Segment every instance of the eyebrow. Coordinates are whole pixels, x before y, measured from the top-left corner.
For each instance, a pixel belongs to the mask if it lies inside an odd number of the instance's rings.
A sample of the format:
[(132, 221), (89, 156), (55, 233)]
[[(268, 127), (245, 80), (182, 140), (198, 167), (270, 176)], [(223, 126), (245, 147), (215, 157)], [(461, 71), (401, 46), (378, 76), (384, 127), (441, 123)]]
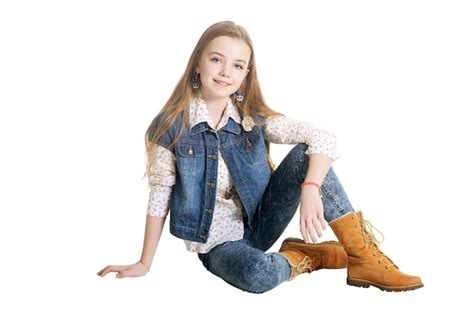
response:
[[(222, 54), (218, 52), (211, 52), (208, 54), (216, 54), (224, 58), (226, 57)], [(246, 64), (248, 63), (244, 60), (240, 59), (236, 59), (236, 61), (241, 62), (245, 64)]]

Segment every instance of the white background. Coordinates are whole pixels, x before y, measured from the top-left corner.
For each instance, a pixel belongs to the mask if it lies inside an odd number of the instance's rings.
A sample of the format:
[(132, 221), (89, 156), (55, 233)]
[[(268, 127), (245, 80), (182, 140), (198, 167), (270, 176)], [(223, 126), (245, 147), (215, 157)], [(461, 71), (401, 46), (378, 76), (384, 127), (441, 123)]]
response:
[[(432, 310), (472, 313), (468, 290), (472, 283), (470, 252), (472, 247), (472, 139), (473, 129), (470, 108), (474, 105), (474, 12), (470, 1), (199, 1), (2, 1), (0, 5), (0, 189), (1, 294), (0, 314), (52, 313), (57, 314), (157, 314), (174, 311), (180, 314), (242, 314), (246, 313), (311, 314), (331, 313), (408, 314)], [(253, 38), (260, 81), (269, 106), (291, 117), (331, 130), (338, 136), (341, 158), (332, 164), (355, 208), (360, 210), (386, 237), (381, 247), (403, 271), (421, 276), (426, 287), (416, 291), (397, 293), (346, 286), (344, 270), (326, 270), (303, 275), (262, 295), (241, 292), (207, 271), (194, 253), (187, 252), (183, 241), (170, 235), (168, 219), (150, 272), (145, 277), (118, 279), (112, 273), (102, 279), (95, 274), (107, 264), (131, 264), (140, 258), (148, 196), (145, 174), (144, 137), (146, 128), (163, 105), (182, 74), (198, 38), (209, 25), (222, 20), (232, 20), (244, 26)], [(299, 237), (298, 213), (271, 251), (277, 251), (282, 240), (289, 236)], [(292, 145), (272, 145), (272, 157), (278, 164)], [(334, 239), (333, 232), (326, 230), (323, 240)]]

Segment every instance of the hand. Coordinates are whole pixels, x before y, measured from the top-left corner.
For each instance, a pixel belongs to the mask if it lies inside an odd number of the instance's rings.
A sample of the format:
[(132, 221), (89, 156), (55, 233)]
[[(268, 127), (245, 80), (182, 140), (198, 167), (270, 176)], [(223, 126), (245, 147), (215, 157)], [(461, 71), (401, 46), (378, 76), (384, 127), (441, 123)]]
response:
[(102, 277), (111, 272), (117, 272), (116, 278), (135, 277), (144, 276), (148, 272), (149, 268), (143, 262), (139, 261), (135, 263), (130, 265), (109, 265), (104, 268), (96, 274)]
[(302, 235), (305, 242), (308, 243), (310, 237), (314, 244), (317, 240), (316, 233), (320, 238), (322, 235), (322, 231), (326, 229), (326, 222), (324, 218), (324, 210), (323, 205), (319, 191), (316, 187), (312, 187), (312, 185), (304, 185), (301, 192), (300, 213), (300, 231)]

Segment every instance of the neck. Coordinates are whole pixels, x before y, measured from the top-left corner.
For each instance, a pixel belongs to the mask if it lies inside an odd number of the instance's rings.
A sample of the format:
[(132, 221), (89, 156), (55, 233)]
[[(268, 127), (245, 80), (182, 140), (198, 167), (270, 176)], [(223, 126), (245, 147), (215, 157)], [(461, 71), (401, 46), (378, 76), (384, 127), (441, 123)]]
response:
[(203, 93), (201, 93), (201, 95), (205, 102), (208, 107), (214, 109), (224, 109), (226, 106), (229, 99), (229, 97), (219, 98), (221, 97), (210, 97), (206, 95)]

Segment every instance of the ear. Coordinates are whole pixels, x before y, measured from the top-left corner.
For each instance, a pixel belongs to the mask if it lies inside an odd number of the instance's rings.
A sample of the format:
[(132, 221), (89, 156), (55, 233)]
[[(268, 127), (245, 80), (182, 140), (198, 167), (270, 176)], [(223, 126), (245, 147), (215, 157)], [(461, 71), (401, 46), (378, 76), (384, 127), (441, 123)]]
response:
[(195, 68), (195, 72), (193, 73), (198, 73), (199, 75), (200, 72), (200, 68), (199, 70), (200, 64), (198, 61)]

